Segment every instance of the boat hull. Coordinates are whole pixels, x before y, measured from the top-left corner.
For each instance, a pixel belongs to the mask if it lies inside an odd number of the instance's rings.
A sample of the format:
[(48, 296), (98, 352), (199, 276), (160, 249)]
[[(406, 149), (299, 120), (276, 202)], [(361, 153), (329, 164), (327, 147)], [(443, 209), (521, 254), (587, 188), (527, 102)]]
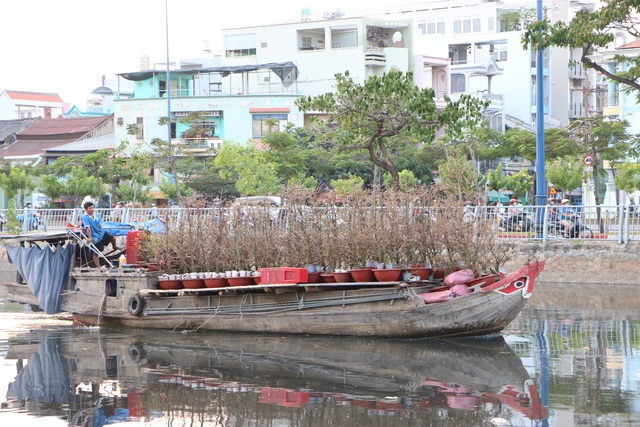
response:
[[(334, 284), (332, 289), (309, 293), (300, 285), (256, 286), (221, 290), (211, 289), (168, 291), (153, 289), (153, 276), (146, 273), (101, 272), (95, 269), (74, 272), (75, 286), (73, 290), (64, 292), (60, 298), (60, 310), (73, 314), (74, 322), (84, 325), (158, 329), (285, 334), (327, 335), (336, 336), (370, 336), (400, 338), (459, 337), (498, 333), (517, 316), (526, 303), (533, 290), (534, 279), (542, 269), (542, 262), (522, 268), (494, 284), (473, 286), (470, 293), (436, 303), (426, 303), (423, 295), (431, 293), (433, 286), (416, 285), (403, 282), (360, 284), (358, 289), (353, 289), (353, 284)], [(26, 294), (24, 285), (8, 286), (9, 299), (36, 305), (37, 301)]]

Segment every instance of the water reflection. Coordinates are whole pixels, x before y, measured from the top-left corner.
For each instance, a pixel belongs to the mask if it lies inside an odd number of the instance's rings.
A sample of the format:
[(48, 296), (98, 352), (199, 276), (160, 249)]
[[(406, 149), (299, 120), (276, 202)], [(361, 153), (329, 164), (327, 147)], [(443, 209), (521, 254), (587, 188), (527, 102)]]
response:
[(167, 425), (173, 423), (213, 426), (222, 425), (243, 425), (372, 426), (439, 425), (446, 418), (448, 425), (484, 425), (491, 422), (507, 422), (511, 425), (530, 425), (547, 418), (547, 412), (538, 398), (535, 386), (521, 360), (503, 338), (478, 340), (402, 341), (332, 338), (194, 334), (118, 331), (92, 331), (74, 329), (37, 331), (10, 339), (5, 360), (15, 361), (18, 374), (8, 389), (5, 410), (26, 411), (30, 414), (53, 414), (66, 419), (69, 425), (100, 426), (118, 421), (131, 425)]

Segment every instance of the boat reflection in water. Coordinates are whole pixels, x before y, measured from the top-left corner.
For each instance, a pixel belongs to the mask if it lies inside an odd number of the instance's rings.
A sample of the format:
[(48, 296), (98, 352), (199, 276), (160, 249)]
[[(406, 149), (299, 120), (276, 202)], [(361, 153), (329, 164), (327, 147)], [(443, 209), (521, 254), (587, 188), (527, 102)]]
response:
[(213, 334), (179, 334), (129, 331), (95, 332), (75, 328), (68, 330), (42, 331), (11, 338), (5, 363), (14, 359), (19, 372), (8, 390), (4, 411), (25, 412), (31, 416), (46, 414), (64, 418), (73, 426), (99, 426), (120, 421), (126, 425), (302, 425), (315, 426), (370, 425), (430, 425), (446, 418), (450, 425), (484, 425), (492, 420), (517, 425), (531, 425), (532, 421), (547, 418), (547, 412), (538, 399), (533, 382), (519, 359), (502, 337), (479, 340), (435, 340), (405, 341), (308, 337)]

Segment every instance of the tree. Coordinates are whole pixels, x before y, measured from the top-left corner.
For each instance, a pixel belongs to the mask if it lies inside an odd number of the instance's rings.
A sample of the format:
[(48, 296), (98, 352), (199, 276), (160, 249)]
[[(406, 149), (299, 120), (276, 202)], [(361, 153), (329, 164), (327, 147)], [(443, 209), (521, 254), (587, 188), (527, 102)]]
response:
[(490, 190), (495, 190), (498, 194), (498, 201), (501, 201), (500, 194), (501, 190), (506, 189), (507, 181), (505, 176), (503, 173), (503, 167), (501, 162), (497, 167), (497, 168), (487, 174), (487, 188)]
[(14, 197), (19, 196), (19, 206), (24, 206), (25, 202), (24, 200), (26, 195), (32, 193), (37, 187), (35, 182), (31, 176), (27, 174), (26, 170), (16, 167), (12, 167), (9, 172), (0, 174), (0, 186), (8, 199), (13, 199)]
[(618, 173), (614, 180), (616, 187), (620, 190), (625, 191), (630, 194), (637, 190), (640, 190), (640, 163), (622, 163), (618, 165)]
[(87, 169), (80, 166), (73, 166), (71, 172), (67, 178), (67, 193), (75, 198), (76, 202), (82, 199), (85, 195), (96, 194), (98, 193), (97, 188), (98, 183), (96, 177), (88, 174)]
[(481, 113), (486, 104), (468, 95), (462, 95), (458, 101), (453, 102), (447, 99), (447, 105), (442, 109), (437, 108), (433, 88), (421, 89), (414, 85), (412, 73), (393, 70), (380, 77), (373, 75), (366, 79), (362, 86), (349, 77), (349, 72), (335, 75), (336, 81), (336, 91), (313, 97), (301, 97), (295, 103), (301, 111), (317, 111), (327, 113), (328, 117), (324, 135), (325, 139), (334, 141), (346, 150), (366, 150), (372, 163), (389, 173), (392, 178), (392, 186), (398, 189), (399, 179), (394, 151), (399, 141), (410, 140), (421, 143), (430, 143), (435, 137), (437, 131), (442, 128), (452, 137), (459, 135), (462, 129), (475, 126), (481, 120)]
[(266, 160), (266, 153), (257, 150), (252, 146), (244, 146), (226, 141), (224, 141), (214, 163), (219, 169), (219, 175), (224, 179), (229, 179), (235, 181), (235, 186), (240, 194), (249, 196), (256, 195), (272, 195), (278, 193), (282, 185), (275, 172), (273, 165)]
[(621, 84), (628, 91), (639, 91), (637, 95), (640, 100), (640, 57), (636, 56), (626, 55), (621, 52), (612, 58), (618, 64), (617, 69), (622, 71), (614, 72), (608, 65), (603, 66), (590, 57), (598, 48), (606, 48), (614, 39), (616, 30), (622, 29), (636, 38), (640, 37), (640, 22), (638, 18), (640, 11), (640, 2), (627, 0), (610, 0), (603, 3), (602, 7), (596, 10), (580, 10), (569, 23), (559, 21), (552, 25), (549, 18), (530, 24), (523, 35), (522, 44), (526, 47), (530, 45), (535, 49), (540, 48), (545, 49), (550, 47), (581, 48), (582, 52), (580, 60), (585, 67), (594, 69), (612, 81)]
[[(399, 191), (407, 191), (418, 184), (418, 179), (414, 175), (412, 171), (408, 170), (403, 170), (399, 172)], [(388, 174), (384, 174), (384, 182), (387, 187), (391, 187), (392, 183), (391, 176)]]
[(514, 197), (520, 197), (524, 196), (527, 192), (533, 185), (532, 177), (524, 170), (522, 170), (517, 173), (505, 176), (505, 187), (513, 193)]
[[(302, 178), (306, 175), (307, 150), (302, 149), (298, 144), (293, 131), (293, 124), (288, 123), (284, 131), (275, 131), (268, 134), (262, 138), (262, 143), (267, 145), (267, 158), (274, 166), (276, 172), (283, 182), (286, 187), (292, 178)], [(274, 125), (277, 125), (275, 119), (269, 119), (268, 122), (272, 121)]]
[(546, 177), (556, 188), (560, 188), (564, 192), (569, 192), (580, 187), (584, 181), (584, 166), (582, 160), (570, 156), (561, 159), (557, 159), (547, 163), (546, 170)]
[(478, 202), (479, 195), (477, 189), (477, 183), (480, 178), (477, 173), (475, 166), (460, 149), (456, 149), (447, 154), (447, 158), (439, 164), (438, 172), (441, 180), (438, 184), (441, 189), (445, 192), (456, 197), (461, 201), (466, 200), (473, 200)]

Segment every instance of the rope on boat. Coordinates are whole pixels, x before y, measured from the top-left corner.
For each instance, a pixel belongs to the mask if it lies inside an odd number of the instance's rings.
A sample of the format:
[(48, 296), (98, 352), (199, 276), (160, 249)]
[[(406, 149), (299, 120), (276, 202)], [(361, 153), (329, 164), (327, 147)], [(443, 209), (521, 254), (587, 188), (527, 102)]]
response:
[(251, 302), (247, 304), (247, 295), (243, 296), (240, 303), (235, 305), (221, 305), (221, 298), (215, 306), (210, 305), (199, 308), (195, 307), (191, 308), (165, 308), (147, 307), (144, 315), (206, 314), (211, 314), (212, 316), (223, 315), (235, 315), (277, 313), (323, 308), (380, 302), (388, 301), (392, 302), (399, 299), (406, 300), (411, 297), (411, 293), (407, 289), (395, 290), (391, 293), (387, 292), (363, 296), (359, 295), (312, 299), (312, 300), (301, 298), (283, 303), (255, 303)]

